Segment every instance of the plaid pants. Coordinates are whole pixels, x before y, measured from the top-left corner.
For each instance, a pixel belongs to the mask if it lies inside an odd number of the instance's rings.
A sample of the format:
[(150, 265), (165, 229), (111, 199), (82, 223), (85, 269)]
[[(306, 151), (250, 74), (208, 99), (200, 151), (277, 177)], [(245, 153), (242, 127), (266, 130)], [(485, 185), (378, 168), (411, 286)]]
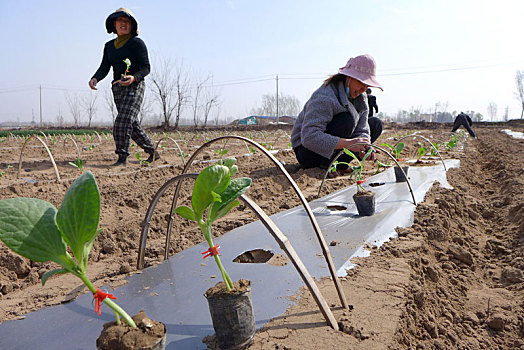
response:
[(124, 155), (129, 156), (130, 139), (133, 139), (145, 152), (150, 154), (154, 152), (154, 145), (150, 139), (141, 127), (138, 116), (144, 96), (145, 86), (144, 80), (140, 82), (132, 84), (128, 86), (122, 86), (119, 84), (112, 85), (112, 91), (118, 114), (114, 122), (113, 131), (113, 135), (116, 146), (115, 154)]

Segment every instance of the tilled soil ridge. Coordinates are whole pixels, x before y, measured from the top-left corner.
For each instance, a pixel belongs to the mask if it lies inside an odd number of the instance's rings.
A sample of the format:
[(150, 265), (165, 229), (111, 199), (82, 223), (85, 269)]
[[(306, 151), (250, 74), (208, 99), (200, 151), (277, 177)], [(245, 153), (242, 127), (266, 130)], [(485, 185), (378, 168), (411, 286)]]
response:
[[(344, 292), (353, 309), (349, 311), (341, 310), (331, 280), (323, 280), (321, 290), (331, 304), (343, 332), (336, 332), (322, 324), (322, 316), (315, 307), (307, 290), (297, 297), (297, 303), (283, 316), (273, 320), (260, 330), (251, 349), (518, 349), (524, 349), (524, 210), (523, 141), (503, 136), (493, 129), (481, 129), (478, 140), (471, 140), (466, 143), (460, 168), (449, 170), (448, 180), (454, 189), (446, 189), (435, 185), (428, 193), (424, 202), (418, 205), (412, 227), (396, 229), (399, 237), (372, 251), (371, 257), (357, 260), (358, 265), (343, 280)], [(509, 152), (499, 152), (495, 150), (514, 150)]]

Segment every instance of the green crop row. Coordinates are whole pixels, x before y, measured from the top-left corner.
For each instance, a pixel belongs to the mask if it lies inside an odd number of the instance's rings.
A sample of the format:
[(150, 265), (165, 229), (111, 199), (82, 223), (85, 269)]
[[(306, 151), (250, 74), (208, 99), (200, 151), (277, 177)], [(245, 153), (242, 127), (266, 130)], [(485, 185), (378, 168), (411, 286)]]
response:
[[(12, 135), (26, 137), (36, 134), (41, 134), (42, 131), (46, 136), (52, 135), (65, 135), (69, 134), (76, 135), (95, 135), (95, 130), (73, 129), (59, 129), (55, 130), (53, 129), (51, 130), (0, 130), (0, 137), (7, 137)], [(99, 134), (111, 134), (111, 130), (97, 130), (96, 132)]]

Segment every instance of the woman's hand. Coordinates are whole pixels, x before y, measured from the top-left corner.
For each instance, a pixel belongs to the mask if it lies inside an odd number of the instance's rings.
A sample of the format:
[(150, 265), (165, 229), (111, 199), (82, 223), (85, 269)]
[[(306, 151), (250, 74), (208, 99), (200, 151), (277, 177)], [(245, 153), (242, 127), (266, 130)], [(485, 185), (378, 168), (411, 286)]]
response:
[(96, 78), (92, 78), (89, 82), (89, 87), (93, 90), (97, 90), (96, 86), (98, 82)]
[[(349, 150), (355, 154), (360, 156), (360, 159), (362, 159), (370, 146), (370, 142), (367, 138), (361, 137), (359, 138), (348, 139), (340, 138), (337, 144), (336, 149), (340, 149), (345, 148)], [(371, 153), (366, 160), (375, 160), (375, 154)]]
[(120, 82), (121, 85), (123, 86), (127, 86), (131, 84), (136, 81), (135, 77), (132, 75), (128, 75), (124, 77), (126, 78), (125, 80), (121, 79)]

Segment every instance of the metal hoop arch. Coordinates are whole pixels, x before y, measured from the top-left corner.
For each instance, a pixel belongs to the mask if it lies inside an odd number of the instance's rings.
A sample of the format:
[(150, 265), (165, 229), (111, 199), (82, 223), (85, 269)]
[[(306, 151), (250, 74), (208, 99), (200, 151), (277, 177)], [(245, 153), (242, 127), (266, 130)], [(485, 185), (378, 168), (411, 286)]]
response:
[(396, 148), (397, 145), (403, 140), (407, 138), (414, 137), (416, 137), (421, 138), (429, 143), (431, 147), (435, 150), (439, 157), (444, 167), (444, 170), (447, 171), (447, 169), (445, 165), (445, 163), (438, 150), (429, 139), (425, 138), (425, 137), (420, 135), (412, 134), (413, 135), (408, 135), (400, 138), (395, 144), (394, 147)]
[[(358, 143), (353, 144), (356, 145), (366, 145), (378, 149), (383, 152), (392, 159), (401, 170), (405, 178), (412, 196), (413, 202), (416, 207), (416, 202), (412, 188), (406, 173), (404, 171), (400, 165), (395, 158), (389, 152), (382, 148), (378, 146), (369, 144), (369, 143), (360, 142)], [(319, 198), (322, 187), (329, 171), (333, 165), (336, 160), (342, 155), (343, 151), (344, 150), (340, 150), (333, 160), (331, 162), (328, 168), (325, 173), (322, 181), (318, 191), (317, 198)]]
[[(287, 179), (297, 194), (310, 220), (320, 245), (338, 294), (340, 300), (344, 309), (349, 309), (349, 306), (347, 302), (330, 253), (329, 249), (321, 231), (320, 227), (307, 201), (298, 186), (280, 162), (261, 145), (254, 141), (244, 137), (236, 135), (229, 135), (216, 138), (205, 143), (194, 152), (184, 167), (182, 173), (184, 175), (198, 154), (205, 148), (211, 144), (220, 140), (229, 138), (242, 140), (253, 145), (257, 148), (270, 159)], [(180, 182), (176, 189), (171, 210), (174, 210), (180, 189)], [(170, 218), (166, 240), (170, 239), (171, 231), (171, 222), (172, 216)], [(167, 255), (167, 250), (164, 255)]]
[[(324, 298), (314, 280), (287, 238), (261, 208), (255, 202), (245, 195), (239, 197), (255, 214), (260, 219), (279, 245), (286, 253), (309, 290), (318, 306), (326, 321), (334, 330), (339, 330), (337, 322)], [(167, 190), (173, 185), (187, 178), (197, 179), (198, 174), (192, 173), (185, 173), (174, 177), (162, 185), (153, 198), (147, 211), (143, 222), (137, 261), (137, 269), (143, 269), (145, 250), (150, 222), (153, 213), (159, 200)], [(171, 210), (170, 219), (173, 217)]]
[(169, 139), (170, 140), (175, 144), (179, 151), (179, 154), (182, 160), (182, 164), (185, 165), (185, 162), (183, 158), (182, 151), (178, 144), (174, 139), (169, 136), (165, 136), (158, 140), (154, 150), (153, 157), (153, 161), (155, 160), (156, 152), (159, 146), (161, 141)]
[(53, 156), (45, 142), (39, 137), (37, 135), (33, 135), (29, 137), (24, 141), (24, 142), (20, 153), (18, 171), (17, 176), (17, 178), (20, 178), (20, 174), (22, 165), (22, 157), (27, 143), (30, 139), (35, 138), (43, 145), (47, 152), (49, 156), (53, 166), (57, 179), (58, 183), (59, 182), (61, 181), (59, 173)]
[(76, 142), (71, 136), (72, 135), (67, 135), (66, 138), (64, 138), (63, 146), (65, 147), (66, 142), (68, 139), (72, 141), (76, 149), (77, 153), (77, 158), (80, 158), (80, 152), (78, 146)]

